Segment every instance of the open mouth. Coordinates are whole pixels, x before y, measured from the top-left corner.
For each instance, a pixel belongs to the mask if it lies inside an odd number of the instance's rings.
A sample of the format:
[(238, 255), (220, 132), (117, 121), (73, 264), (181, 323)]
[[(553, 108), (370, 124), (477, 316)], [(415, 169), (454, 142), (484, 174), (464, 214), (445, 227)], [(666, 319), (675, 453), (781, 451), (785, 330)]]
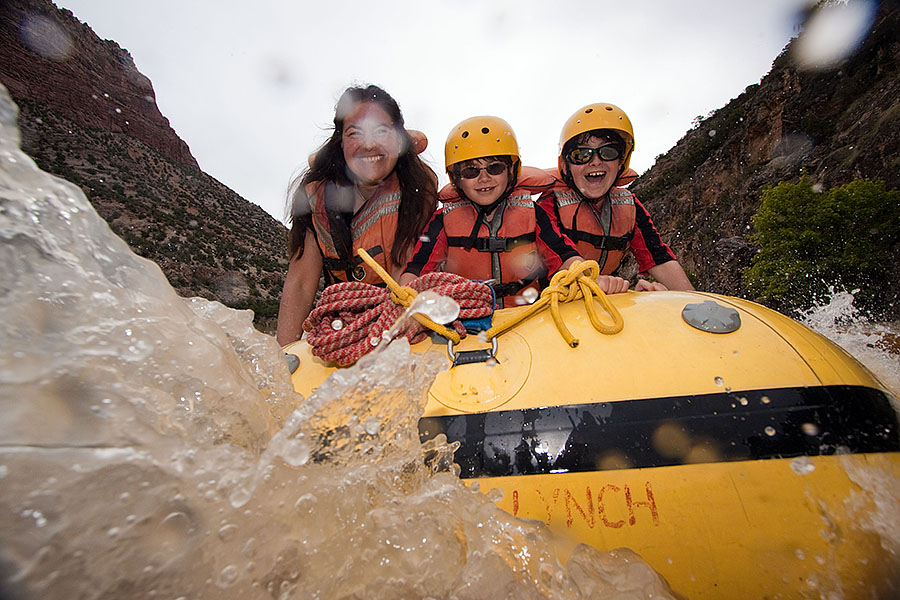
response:
[(368, 156), (360, 157), (360, 160), (367, 163), (374, 163), (382, 159), (384, 155), (378, 154), (380, 155)]
[(607, 173), (606, 171), (593, 171), (591, 172), (585, 173), (585, 178), (589, 180), (596, 179), (601, 179), (605, 177)]

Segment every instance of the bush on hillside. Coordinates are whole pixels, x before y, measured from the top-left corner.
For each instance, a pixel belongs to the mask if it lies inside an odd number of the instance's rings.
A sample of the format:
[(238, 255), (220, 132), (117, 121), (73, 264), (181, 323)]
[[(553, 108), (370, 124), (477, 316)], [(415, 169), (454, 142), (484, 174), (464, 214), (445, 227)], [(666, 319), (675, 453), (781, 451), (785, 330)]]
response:
[(753, 217), (756, 232), (750, 239), (761, 247), (750, 267), (742, 273), (749, 289), (760, 301), (780, 309), (808, 308), (816, 298), (823, 298), (830, 287), (861, 290), (855, 295), (862, 305), (878, 312), (889, 296), (882, 288), (886, 272), (891, 270), (900, 250), (900, 190), (887, 191), (881, 181), (859, 180), (825, 191), (805, 174), (797, 184), (781, 183), (762, 192), (761, 207)]

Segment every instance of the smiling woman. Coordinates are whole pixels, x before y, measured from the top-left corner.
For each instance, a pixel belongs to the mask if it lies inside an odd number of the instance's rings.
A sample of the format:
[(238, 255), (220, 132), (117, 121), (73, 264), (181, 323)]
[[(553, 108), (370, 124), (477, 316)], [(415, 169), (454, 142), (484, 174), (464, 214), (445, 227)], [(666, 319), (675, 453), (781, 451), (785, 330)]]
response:
[(283, 290), (277, 325), (277, 341), (283, 345), (300, 339), (303, 322), (310, 311), (323, 273), (326, 285), (344, 281), (360, 281), (376, 285), (382, 283), (378, 275), (367, 268), (356, 255), (357, 249), (363, 248), (389, 273), (398, 277), (410, 254), (416, 239), (437, 205), (437, 176), (418, 156), (415, 144), (406, 130), (399, 106), (389, 94), (375, 85), (364, 87), (350, 87), (343, 93), (336, 106), (333, 135), (317, 152), (308, 170), (292, 182), (288, 192), (292, 205), (291, 218), (290, 263)]

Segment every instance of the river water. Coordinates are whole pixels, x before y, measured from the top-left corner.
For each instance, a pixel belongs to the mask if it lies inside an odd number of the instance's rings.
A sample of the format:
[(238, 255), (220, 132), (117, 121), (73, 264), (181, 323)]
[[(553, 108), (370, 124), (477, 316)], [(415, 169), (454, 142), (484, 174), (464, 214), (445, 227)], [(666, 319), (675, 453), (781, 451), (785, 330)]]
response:
[[(661, 578), (634, 553), (578, 547), (562, 563), (556, 541), (542, 524), (514, 518), (496, 507), (487, 496), (457, 479), (448, 444), (419, 445), (417, 425), (428, 389), (441, 364), (411, 354), (402, 339), (337, 374), (306, 400), (294, 393), (280, 347), (252, 327), (252, 315), (204, 300), (179, 298), (156, 265), (133, 254), (110, 230), (75, 186), (40, 171), (19, 149), (15, 107), (0, 87), (0, 260), (0, 410), (0, 597), (7, 598), (461, 598), (671, 598)], [(802, 317), (862, 359), (898, 395), (897, 332), (852, 315), (852, 301), (837, 293), (831, 302)], [(882, 524), (887, 539), (896, 534), (894, 527)]]

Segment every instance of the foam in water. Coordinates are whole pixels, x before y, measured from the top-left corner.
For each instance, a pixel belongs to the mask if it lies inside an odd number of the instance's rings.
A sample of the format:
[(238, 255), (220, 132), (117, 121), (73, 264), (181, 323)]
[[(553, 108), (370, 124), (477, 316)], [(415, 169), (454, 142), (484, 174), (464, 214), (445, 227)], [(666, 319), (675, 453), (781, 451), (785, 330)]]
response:
[(575, 547), (564, 566), (554, 540), (542, 524), (517, 519), (498, 509), (488, 496), (459, 482), (452, 460), (453, 447), (441, 439), (420, 446), (416, 427), (428, 388), (440, 365), (418, 356), (414, 361), (404, 340), (397, 340), (336, 375), (305, 400), (294, 393), (282, 353), (274, 340), (253, 330), (250, 314), (204, 300), (178, 298), (156, 265), (135, 255), (110, 230), (75, 186), (42, 172), (19, 149), (15, 107), (0, 86), (0, 323), (0, 521), (0, 596), (16, 598), (486, 598), (671, 597), (665, 585), (650, 567), (628, 550), (603, 553), (584, 546)]
[(828, 296), (816, 301), (812, 307), (798, 315), (800, 321), (815, 331), (823, 335), (847, 351), (868, 368), (891, 393), (895, 399), (900, 398), (900, 322), (878, 322), (870, 320), (854, 304), (854, 292), (841, 289), (829, 288)]

